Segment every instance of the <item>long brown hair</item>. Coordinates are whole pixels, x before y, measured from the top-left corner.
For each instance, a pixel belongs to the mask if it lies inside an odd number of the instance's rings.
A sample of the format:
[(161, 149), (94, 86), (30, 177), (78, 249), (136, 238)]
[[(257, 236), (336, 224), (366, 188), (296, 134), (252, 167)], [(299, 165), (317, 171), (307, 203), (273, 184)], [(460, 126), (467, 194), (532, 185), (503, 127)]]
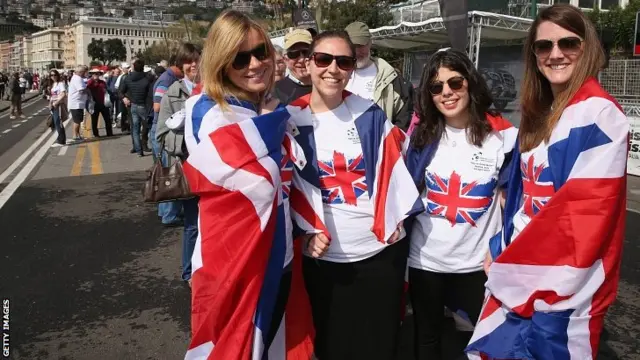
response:
[(256, 22), (243, 13), (231, 9), (222, 13), (212, 25), (205, 40), (199, 67), (204, 92), (221, 106), (223, 110), (228, 110), (228, 104), (225, 98), (231, 96), (240, 100), (255, 101), (255, 97), (233, 84), (228, 77), (227, 72), (230, 68), (242, 44), (252, 29), (257, 31), (263, 39), (269, 54), (271, 69), (271, 79), (267, 90), (259, 95), (259, 102), (271, 91), (274, 83), (275, 49), (264, 29)]
[[(566, 106), (583, 84), (590, 77), (595, 77), (604, 64), (605, 56), (595, 28), (588, 18), (576, 7), (566, 4), (556, 4), (541, 10), (531, 27), (527, 37), (524, 50), (525, 68), (521, 92), (522, 119), (519, 131), (520, 148), (522, 152), (529, 151), (544, 141), (548, 141)], [(536, 56), (533, 51), (533, 44), (536, 39), (538, 26), (545, 21), (549, 21), (581, 37), (583, 41), (582, 48), (582, 53), (575, 67), (572, 75), (566, 88), (554, 97), (552, 92), (550, 83), (538, 69)]]

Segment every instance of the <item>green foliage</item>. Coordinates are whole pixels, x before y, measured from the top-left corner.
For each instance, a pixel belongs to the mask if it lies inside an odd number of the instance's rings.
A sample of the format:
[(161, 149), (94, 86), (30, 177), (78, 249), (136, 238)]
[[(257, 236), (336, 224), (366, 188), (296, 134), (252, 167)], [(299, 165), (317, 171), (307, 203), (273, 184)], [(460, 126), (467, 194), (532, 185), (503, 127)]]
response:
[(630, 53), (633, 46), (636, 14), (640, 9), (640, 0), (631, 0), (624, 9), (617, 7), (607, 12), (595, 10), (588, 12), (587, 15), (591, 20), (600, 34), (605, 33), (610, 33), (613, 41), (612, 46), (612, 52), (617, 53)]
[(125, 46), (121, 39), (109, 39), (105, 41), (98, 39), (94, 39), (88, 46), (87, 51), (92, 60), (97, 60), (107, 65), (114, 61), (121, 61), (126, 60), (127, 51)]
[(136, 57), (144, 60), (145, 64), (156, 64), (163, 60), (169, 60), (169, 56), (177, 51), (178, 42), (173, 42), (165, 43), (163, 42), (152, 45), (148, 47), (143, 51), (138, 53)]
[(389, 1), (363, 0), (356, 0), (352, 2), (350, 1), (331, 2), (323, 4), (322, 9), (323, 17), (321, 27), (325, 30), (334, 30), (343, 29), (349, 24), (355, 21), (361, 21), (368, 25), (370, 29), (392, 24), (393, 17), (389, 10)]

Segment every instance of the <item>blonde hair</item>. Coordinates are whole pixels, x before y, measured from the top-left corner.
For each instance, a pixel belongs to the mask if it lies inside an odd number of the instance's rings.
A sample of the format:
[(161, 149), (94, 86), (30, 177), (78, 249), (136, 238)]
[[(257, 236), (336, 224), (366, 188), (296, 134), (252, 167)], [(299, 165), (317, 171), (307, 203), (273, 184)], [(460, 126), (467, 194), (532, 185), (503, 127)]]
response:
[[(542, 10), (531, 26), (524, 49), (525, 68), (521, 91), (522, 119), (519, 130), (520, 150), (523, 152), (532, 150), (543, 141), (548, 141), (565, 108), (584, 83), (590, 77), (596, 77), (605, 62), (605, 55), (601, 45), (595, 28), (588, 18), (576, 7), (566, 4), (556, 4)], [(533, 45), (539, 25), (545, 21), (549, 21), (580, 36), (583, 40), (581, 56), (575, 65), (573, 73), (565, 89), (554, 97), (551, 88), (551, 84), (538, 69), (536, 56), (533, 51)]]
[(222, 13), (212, 25), (205, 40), (200, 62), (200, 73), (204, 92), (226, 111), (229, 107), (225, 97), (234, 97), (240, 100), (255, 101), (255, 96), (241, 89), (231, 82), (227, 74), (241, 46), (252, 29), (258, 32), (265, 42), (270, 60), (271, 76), (266, 90), (258, 95), (260, 104), (266, 95), (270, 93), (274, 84), (275, 69), (275, 50), (268, 36), (261, 26), (246, 15), (237, 11), (230, 10)]

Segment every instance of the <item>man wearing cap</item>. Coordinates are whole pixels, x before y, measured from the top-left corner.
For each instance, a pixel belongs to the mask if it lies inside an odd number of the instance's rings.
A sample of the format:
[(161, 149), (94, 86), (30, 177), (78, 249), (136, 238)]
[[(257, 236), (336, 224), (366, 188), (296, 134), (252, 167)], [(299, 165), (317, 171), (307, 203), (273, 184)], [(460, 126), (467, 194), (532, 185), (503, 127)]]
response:
[[(125, 105), (121, 98), (117, 96), (117, 108), (116, 119), (119, 114), (120, 116), (120, 126), (123, 133), (130, 130), (129, 118), (130, 119), (129, 109)], [(119, 90), (130, 70), (130, 65), (124, 61), (121, 65), (121, 71), (116, 80), (114, 86), (115, 94), (119, 94)]]
[(391, 122), (405, 131), (409, 128), (413, 107), (413, 102), (408, 86), (397, 71), (383, 59), (374, 57), (370, 54), (372, 42), (368, 26), (361, 22), (353, 22), (347, 26), (345, 30), (356, 47), (357, 67), (345, 89), (364, 98), (372, 100), (382, 108)]
[(284, 58), (289, 71), (289, 75), (277, 83), (275, 88), (274, 95), (279, 99), (281, 103), (287, 105), (299, 98), (310, 93), (312, 89), (310, 75), (307, 71), (305, 61), (309, 55), (309, 47), (312, 41), (312, 37), (309, 31), (301, 29), (296, 29), (285, 35), (284, 45), (285, 49), (285, 54)]
[(98, 126), (98, 120), (100, 115), (102, 115), (107, 136), (113, 136), (113, 130), (111, 124), (111, 117), (109, 108), (105, 105), (105, 94), (107, 97), (107, 83), (99, 77), (103, 75), (102, 70), (94, 69), (89, 72), (91, 76), (87, 83), (87, 87), (95, 103), (94, 111), (91, 115), (91, 122), (92, 132), (94, 137), (99, 137)]

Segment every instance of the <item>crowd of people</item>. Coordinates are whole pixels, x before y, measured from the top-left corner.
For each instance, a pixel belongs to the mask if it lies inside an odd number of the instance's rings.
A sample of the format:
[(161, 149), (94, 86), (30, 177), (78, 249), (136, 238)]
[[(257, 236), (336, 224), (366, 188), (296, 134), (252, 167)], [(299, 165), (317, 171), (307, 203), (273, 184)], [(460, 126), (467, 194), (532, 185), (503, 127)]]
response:
[(192, 290), (192, 338), (185, 359), (294, 358), (327, 360), (395, 360), (407, 297), (414, 315), (414, 359), (445, 359), (441, 342), (446, 318), (453, 314), (471, 327), (460, 334), (468, 345), (457, 350), (472, 359), (596, 358), (604, 316), (615, 298), (623, 234), (628, 122), (616, 102), (595, 80), (605, 58), (594, 27), (579, 9), (562, 3), (540, 10), (525, 43), (520, 128), (515, 128), (494, 109), (488, 85), (464, 52), (445, 48), (430, 55), (416, 89), (386, 60), (371, 55), (372, 38), (366, 23), (354, 22), (341, 31), (293, 30), (284, 37), (284, 48), (274, 46), (261, 26), (241, 12), (224, 11), (213, 24), (202, 48), (187, 42), (153, 70), (139, 58), (104, 73), (80, 65), (67, 80), (54, 69), (42, 84), (49, 99), (58, 147), (67, 144), (62, 120), (72, 118), (74, 143), (83, 141), (81, 127), (87, 110), (91, 115), (91, 129), (98, 138), (98, 118), (103, 117), (107, 136), (113, 136), (113, 126), (131, 134), (132, 154), (150, 153), (165, 166), (179, 160), (194, 197), (158, 204), (158, 215), (165, 226), (183, 226), (181, 278)]
[(39, 73), (32, 73), (27, 70), (20, 72), (17, 71), (6, 75), (0, 72), (0, 100), (5, 100), (10, 101), (10, 119), (16, 119), (17, 117), (24, 118), (22, 111), (22, 102), (26, 93), (30, 91), (39, 91)]

